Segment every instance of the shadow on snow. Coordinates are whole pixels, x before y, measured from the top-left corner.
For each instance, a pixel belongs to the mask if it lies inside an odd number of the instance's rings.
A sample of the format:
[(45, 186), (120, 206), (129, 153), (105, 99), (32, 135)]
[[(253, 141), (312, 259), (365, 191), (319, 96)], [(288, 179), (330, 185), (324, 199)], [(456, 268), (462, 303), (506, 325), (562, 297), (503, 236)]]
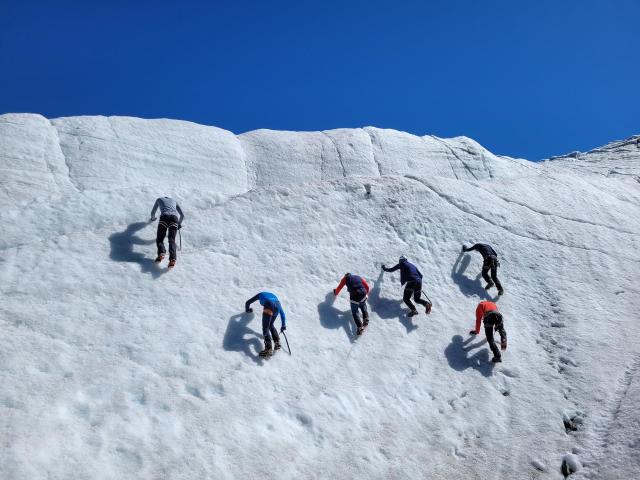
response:
[(491, 376), (494, 365), (489, 359), (489, 351), (487, 348), (477, 351), (469, 356), (468, 352), (487, 343), (486, 339), (477, 342), (470, 345), (468, 344), (477, 337), (470, 337), (465, 341), (461, 335), (454, 335), (451, 342), (445, 349), (444, 353), (451, 368), (457, 371), (462, 371), (471, 368), (480, 372), (483, 376), (487, 377)]
[(461, 292), (467, 297), (476, 296), (480, 297), (482, 299), (492, 299), (491, 295), (483, 287), (481, 279), (481, 273), (479, 273), (474, 280), (465, 275), (465, 272), (470, 263), (471, 259), (470, 255), (466, 255), (461, 251), (453, 266), (451, 273), (451, 277), (458, 286)]
[(110, 258), (115, 261), (120, 262), (137, 263), (140, 265), (142, 273), (147, 273), (151, 274), (153, 278), (157, 278), (168, 270), (162, 269), (155, 263), (153, 259), (146, 256), (142, 253), (134, 251), (134, 246), (139, 245), (150, 245), (155, 244), (155, 239), (149, 240), (143, 240), (135, 234), (149, 224), (148, 222), (137, 222), (129, 225), (123, 232), (113, 233), (109, 238), (111, 249), (110, 254)]
[(258, 354), (262, 348), (262, 343), (261, 341), (262, 335), (250, 328), (248, 325), (254, 317), (254, 313), (240, 313), (230, 317), (226, 331), (223, 340), (223, 348), (227, 351), (234, 351), (243, 353), (256, 363), (262, 365), (263, 361)]
[(402, 299), (397, 300), (381, 297), (381, 288), (383, 281), (384, 272), (381, 271), (376, 281), (373, 289), (371, 289), (369, 296), (369, 303), (371, 311), (376, 313), (381, 319), (390, 319), (397, 318), (404, 327), (408, 334), (419, 327), (413, 324), (412, 317), (407, 316), (408, 310), (404, 308)]
[(355, 324), (352, 319), (350, 308), (346, 312), (335, 307), (334, 304), (336, 297), (331, 290), (327, 294), (324, 301), (318, 304), (318, 312), (321, 324), (324, 328), (331, 329), (338, 329), (343, 328), (347, 336), (352, 343), (357, 339)]

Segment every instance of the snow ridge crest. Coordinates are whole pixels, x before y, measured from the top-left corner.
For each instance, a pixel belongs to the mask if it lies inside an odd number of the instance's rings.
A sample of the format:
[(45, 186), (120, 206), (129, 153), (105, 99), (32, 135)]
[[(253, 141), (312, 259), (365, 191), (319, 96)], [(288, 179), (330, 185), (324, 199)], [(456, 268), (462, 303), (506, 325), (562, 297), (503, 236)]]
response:
[[(430, 135), (421, 137), (398, 131), (372, 127), (330, 130), (321, 132), (297, 132), (258, 130), (237, 135), (222, 129), (183, 121), (163, 119), (150, 120), (128, 117), (81, 116), (49, 120), (37, 114), (6, 114), (0, 116), (0, 154), (4, 160), (3, 169), (15, 177), (24, 177), (25, 169), (30, 171), (31, 188), (3, 181), (1, 194), (8, 200), (69, 193), (76, 191), (102, 191), (127, 188), (154, 187), (164, 190), (178, 187), (214, 190), (223, 195), (236, 195), (257, 187), (300, 184), (357, 176), (403, 175), (420, 173), (426, 175), (471, 180), (488, 179), (495, 175), (508, 175), (515, 161), (494, 155), (472, 140), (465, 137), (442, 139)], [(55, 160), (33, 165), (34, 158), (46, 158)], [(52, 167), (56, 174), (51, 176)]]

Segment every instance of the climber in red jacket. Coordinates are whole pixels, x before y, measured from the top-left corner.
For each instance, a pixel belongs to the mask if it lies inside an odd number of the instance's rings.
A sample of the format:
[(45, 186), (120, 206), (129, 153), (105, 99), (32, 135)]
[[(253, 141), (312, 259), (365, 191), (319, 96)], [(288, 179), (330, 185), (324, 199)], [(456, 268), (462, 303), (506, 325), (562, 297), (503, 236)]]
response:
[[(350, 296), (351, 308), (353, 318), (357, 328), (357, 335), (362, 335), (364, 328), (369, 324), (369, 317), (366, 303), (369, 290), (369, 286), (365, 280), (365, 279), (357, 275), (346, 273), (340, 282), (337, 288), (333, 292), (336, 296), (340, 293), (341, 289), (346, 285)], [(359, 315), (359, 310), (362, 310), (363, 322), (361, 322)]]
[[(495, 303), (488, 301), (481, 301), (476, 308), (476, 322), (475, 329), (470, 331), (470, 334), (475, 335), (479, 333), (481, 322), (484, 323), (486, 337), (490, 347), (494, 356), (492, 362), (496, 363), (501, 362), (501, 354), (500, 350), (506, 350), (507, 346), (507, 337), (502, 314), (498, 311), (498, 307)], [(498, 350), (494, 340), (494, 330), (499, 332), (501, 339), (501, 346)]]

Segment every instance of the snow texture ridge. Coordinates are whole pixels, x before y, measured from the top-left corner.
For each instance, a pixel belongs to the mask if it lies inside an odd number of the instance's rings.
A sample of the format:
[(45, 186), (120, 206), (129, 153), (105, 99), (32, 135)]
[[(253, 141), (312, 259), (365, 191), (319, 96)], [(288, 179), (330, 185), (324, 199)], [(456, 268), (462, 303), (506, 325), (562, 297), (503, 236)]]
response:
[(569, 168), (589, 169), (594, 172), (608, 176), (615, 175), (622, 175), (631, 176), (640, 182), (640, 135), (635, 135), (624, 140), (612, 142), (602, 147), (594, 149), (586, 153), (576, 152), (561, 156), (551, 158), (552, 164)]
[[(469, 138), (444, 139), (370, 127), (312, 132), (257, 131), (240, 134), (182, 121), (108, 117), (75, 117), (50, 120), (36, 114), (0, 115), (0, 219), (5, 227), (0, 238), (0, 363), (0, 479), (374, 478), (541, 479), (581, 479), (635, 478), (640, 474), (638, 429), (639, 309), (640, 186), (638, 182), (638, 136), (582, 154), (536, 163), (494, 155)], [(479, 276), (481, 260), (478, 254), (461, 254), (460, 246), (477, 241), (489, 242), (498, 249), (506, 294), (498, 300), (510, 339), (503, 365), (493, 366), (484, 336), (468, 336), (477, 302), (492, 297)], [(285, 308), (292, 356), (281, 350), (268, 362), (256, 355), (262, 346), (260, 314), (243, 314), (244, 301), (263, 289), (276, 292)], [(176, 269), (155, 265), (155, 223), (147, 222), (151, 207), (160, 194), (176, 197), (186, 214)], [(397, 274), (381, 274), (380, 263), (393, 264), (403, 253), (425, 273), (424, 290), (435, 304), (432, 315), (407, 318)], [(363, 337), (356, 337), (346, 294), (334, 299), (332, 290), (346, 271), (362, 274), (370, 284), (371, 322)]]
[[(341, 129), (324, 132), (283, 132), (260, 130), (236, 136), (227, 131), (186, 122), (169, 120), (146, 120), (124, 117), (73, 117), (56, 119), (51, 122), (38, 115), (9, 114), (0, 116), (0, 123), (4, 172), (25, 181), (23, 172), (29, 171), (32, 189), (18, 188), (21, 194), (28, 193), (35, 197), (52, 193), (65, 194), (74, 188), (81, 191), (104, 191), (113, 189), (185, 185), (197, 188), (213, 187), (225, 195), (243, 193), (254, 187), (311, 182), (351, 176), (402, 175), (426, 169), (438, 176), (472, 179), (486, 178), (493, 175), (495, 170), (505, 176), (512, 176), (513, 162), (493, 155), (468, 138), (442, 139), (432, 136), (418, 137), (402, 132), (372, 128), (358, 129)], [(3, 193), (8, 200), (11, 194), (12, 182), (2, 182)], [(128, 174), (146, 168), (144, 177)], [(22, 148), (38, 149), (38, 151), (13, 151)], [(292, 161), (299, 167), (291, 169)], [(19, 135), (26, 137), (17, 142)]]

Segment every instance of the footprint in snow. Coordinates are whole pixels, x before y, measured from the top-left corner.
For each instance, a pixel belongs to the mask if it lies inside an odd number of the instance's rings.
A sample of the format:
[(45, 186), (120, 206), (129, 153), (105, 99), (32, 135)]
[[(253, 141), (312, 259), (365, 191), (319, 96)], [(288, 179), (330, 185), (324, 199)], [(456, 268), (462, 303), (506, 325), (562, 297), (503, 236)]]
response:
[(571, 412), (565, 412), (563, 415), (563, 424), (565, 428), (565, 432), (568, 434), (572, 432), (578, 431), (583, 425), (585, 420), (585, 414), (580, 411), (573, 411)]
[(185, 385), (185, 390), (191, 395), (201, 400), (205, 400), (205, 399), (201, 392), (197, 387), (189, 385)]

